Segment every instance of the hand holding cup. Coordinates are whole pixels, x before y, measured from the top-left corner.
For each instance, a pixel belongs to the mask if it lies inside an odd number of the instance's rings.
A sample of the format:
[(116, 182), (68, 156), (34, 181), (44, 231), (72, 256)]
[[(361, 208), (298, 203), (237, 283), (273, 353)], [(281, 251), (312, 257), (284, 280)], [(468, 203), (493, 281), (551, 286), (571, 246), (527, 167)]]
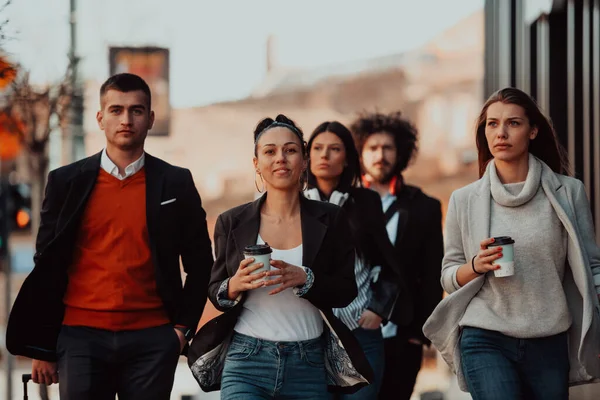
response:
[(488, 248), (500, 248), (501, 257), (493, 261), (494, 265), (499, 267), (494, 270), (495, 277), (506, 277), (513, 276), (515, 272), (514, 253), (514, 245), (515, 241), (509, 236), (499, 236), (493, 238), (493, 243), (488, 245)]
[(306, 283), (307, 275), (303, 268), (293, 265), (280, 260), (271, 260), (270, 265), (276, 268), (266, 273), (270, 278), (265, 281), (265, 286), (281, 285), (268, 293), (272, 295), (279, 293), (288, 288), (301, 286)]
[(493, 263), (497, 260), (503, 257), (502, 251), (502, 247), (497, 246), (489, 248), (489, 246), (494, 243), (495, 239), (493, 238), (488, 238), (480, 242), (480, 249), (478, 253), (473, 260), (475, 272), (480, 274), (484, 274), (490, 271), (494, 271), (501, 268)]
[(261, 278), (267, 277), (265, 272), (254, 273), (257, 271), (264, 268), (264, 263), (254, 263), (255, 259), (251, 257), (245, 259), (240, 262), (237, 272), (229, 281), (228, 294), (229, 299), (234, 300), (243, 292), (263, 287), (265, 283)]

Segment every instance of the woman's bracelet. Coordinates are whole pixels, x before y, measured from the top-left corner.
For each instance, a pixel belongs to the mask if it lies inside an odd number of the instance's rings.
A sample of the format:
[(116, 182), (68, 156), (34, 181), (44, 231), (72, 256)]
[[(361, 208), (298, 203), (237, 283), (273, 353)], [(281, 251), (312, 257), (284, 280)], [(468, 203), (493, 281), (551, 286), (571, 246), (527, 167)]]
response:
[(483, 275), (484, 273), (476, 271), (474, 264), (474, 261), (476, 257), (476, 254), (472, 259), (471, 263), (473, 272), (477, 274), (478, 275)]

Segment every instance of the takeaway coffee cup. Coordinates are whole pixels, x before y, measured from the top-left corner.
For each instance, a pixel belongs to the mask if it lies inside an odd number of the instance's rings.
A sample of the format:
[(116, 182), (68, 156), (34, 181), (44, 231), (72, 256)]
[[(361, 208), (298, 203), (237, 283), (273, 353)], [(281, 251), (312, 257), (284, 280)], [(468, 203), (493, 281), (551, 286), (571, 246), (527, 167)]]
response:
[(489, 248), (494, 247), (502, 246), (502, 252), (503, 256), (492, 263), (495, 265), (499, 265), (500, 269), (494, 271), (494, 275), (497, 277), (506, 277), (514, 275), (514, 245), (515, 241), (511, 237), (507, 236), (501, 236), (499, 237), (494, 237), (494, 242), (488, 246)]
[[(252, 258), (256, 259), (252, 265), (263, 263), (263, 267), (251, 273), (251, 275), (265, 272), (270, 270), (270, 262), (272, 250), (269, 245), (265, 243), (265, 244), (250, 245), (245, 247), (244, 251), (244, 255), (245, 259)], [(267, 277), (263, 277), (254, 281), (255, 282), (261, 282), (265, 281)]]

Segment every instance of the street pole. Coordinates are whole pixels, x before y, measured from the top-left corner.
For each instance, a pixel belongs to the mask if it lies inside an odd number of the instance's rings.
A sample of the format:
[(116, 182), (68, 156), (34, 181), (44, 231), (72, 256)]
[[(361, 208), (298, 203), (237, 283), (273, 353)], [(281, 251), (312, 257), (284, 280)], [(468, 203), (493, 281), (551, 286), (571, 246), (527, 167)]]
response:
[[(12, 288), (11, 281), (12, 279), (10, 257), (10, 252), (8, 240), (9, 234), (9, 220), (7, 204), (8, 202), (8, 183), (2, 170), (1, 159), (0, 162), (0, 190), (3, 199), (0, 203), (0, 228), (1, 238), (7, 242), (3, 244), (6, 249), (5, 254), (0, 254), (0, 266), (3, 267), (5, 279), (5, 295), (4, 299), (5, 309), (5, 316), (6, 320), (4, 325), (6, 334), (7, 330), (8, 320), (12, 304)], [(12, 399), (12, 385), (13, 359), (12, 355), (6, 351), (5, 355), (6, 391), (6, 399)]]
[(70, 41), (69, 60), (72, 70), (70, 83), (72, 92), (70, 120), (69, 132), (71, 149), (70, 162), (77, 161), (85, 156), (83, 129), (83, 96), (82, 89), (79, 83), (78, 69), (79, 59), (77, 55), (77, 0), (70, 0), (70, 16), (69, 20), (70, 26)]

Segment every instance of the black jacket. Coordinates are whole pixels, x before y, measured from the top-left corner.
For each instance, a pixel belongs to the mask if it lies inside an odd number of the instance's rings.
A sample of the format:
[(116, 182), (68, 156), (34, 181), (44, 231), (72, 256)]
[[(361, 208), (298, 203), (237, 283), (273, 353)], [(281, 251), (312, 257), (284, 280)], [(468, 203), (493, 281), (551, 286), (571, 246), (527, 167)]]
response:
[(429, 344), (422, 331), (424, 323), (442, 298), (443, 292), (440, 284), (441, 270), (441, 263), (443, 256), (443, 244), (441, 202), (424, 194), (419, 188), (403, 184), (396, 193), (399, 207), (399, 222), (395, 246), (396, 258), (403, 267), (414, 309), (410, 323), (406, 325), (407, 320), (404, 309), (396, 308), (390, 321), (405, 326), (398, 331), (398, 338), (420, 338), (424, 343)]
[[(371, 286), (371, 299), (366, 308), (378, 314), (385, 322), (391, 318), (392, 311), (396, 309), (396, 315), (404, 318), (402, 325), (408, 324), (412, 319), (413, 307), (406, 283), (405, 272), (397, 260), (394, 248), (390, 241), (386, 230), (380, 196), (373, 191), (365, 188), (351, 188), (348, 192), (349, 196), (342, 206), (347, 215), (352, 234), (354, 246), (357, 251), (357, 256), (362, 258), (368, 268), (381, 267), (378, 279)], [(325, 197), (321, 192), (321, 198)]]
[[(331, 389), (348, 392), (352, 392), (372, 381), (372, 370), (358, 343), (348, 328), (333, 315), (332, 308), (341, 308), (351, 303), (358, 294), (354, 274), (354, 251), (346, 217), (342, 209), (332, 204), (309, 200), (300, 195), (303, 258), (302, 265), (311, 269), (314, 275), (314, 284), (303, 297), (319, 309), (325, 321), (325, 333), (327, 340), (326, 363), (328, 371), (335, 371), (339, 373), (328, 375)], [(188, 354), (188, 362), (194, 376), (204, 391), (219, 390), (222, 370), (230, 339), (242, 308), (245, 296), (232, 308), (224, 308), (219, 305), (217, 295), (220, 286), (224, 280), (234, 275), (243, 257), (244, 246), (256, 243), (260, 225), (260, 211), (267, 194), (255, 201), (232, 209), (219, 216), (214, 234), (216, 259), (214, 264), (209, 287), (209, 297), (213, 304), (224, 313), (203, 326), (191, 344)]]
[[(35, 267), (22, 286), (11, 311), (7, 331), (7, 348), (13, 354), (48, 361), (56, 360), (56, 343), (64, 313), (63, 297), (68, 283), (67, 270), (71, 263), (78, 230), (82, 216), (100, 170), (101, 152), (90, 157), (50, 172), (41, 213), (41, 222), (36, 242)], [(206, 224), (206, 216), (189, 170), (173, 166), (146, 153), (145, 160), (146, 184), (146, 213), (149, 238), (158, 291), (170, 319), (174, 323), (195, 329), (204, 308), (211, 266), (213, 262), (211, 246)], [(187, 277), (183, 286), (180, 269), (180, 255)], [(160, 203), (173, 199), (177, 200), (164, 205)]]

